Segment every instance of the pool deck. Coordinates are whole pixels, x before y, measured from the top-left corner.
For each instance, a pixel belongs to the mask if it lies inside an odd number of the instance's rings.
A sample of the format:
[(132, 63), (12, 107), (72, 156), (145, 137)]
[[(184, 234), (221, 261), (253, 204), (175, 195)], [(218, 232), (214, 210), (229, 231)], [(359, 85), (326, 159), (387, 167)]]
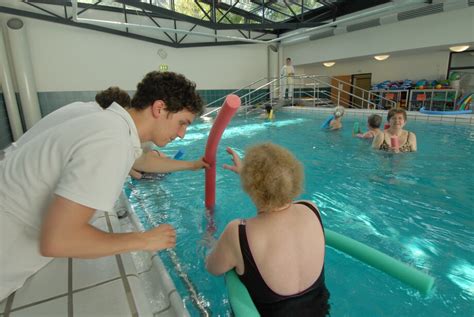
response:
[[(430, 115), (421, 113), (417, 111), (407, 111), (408, 119), (416, 121), (425, 121), (436, 122), (455, 125), (474, 125), (474, 114), (456, 115)], [(333, 113), (333, 108), (304, 107), (295, 106), (293, 107), (285, 107), (280, 109), (279, 111), (312, 114), (326, 114), (328, 115)], [(385, 118), (388, 110), (353, 109), (345, 108), (345, 117), (366, 117), (372, 114), (378, 114)]]
[[(72, 316), (76, 317), (107, 316), (150, 316), (157, 317), (190, 316), (158, 256), (145, 252), (134, 252), (125, 254), (92, 259), (82, 259), (60, 258), (54, 259), (37, 273), (28, 279), (24, 286), (0, 303), (0, 316), (4, 317), (33, 316)], [(132, 215), (120, 221), (116, 215), (122, 213), (130, 207), (122, 195), (114, 208), (116, 212), (97, 212), (91, 222), (95, 227), (108, 232), (126, 232), (138, 229)]]

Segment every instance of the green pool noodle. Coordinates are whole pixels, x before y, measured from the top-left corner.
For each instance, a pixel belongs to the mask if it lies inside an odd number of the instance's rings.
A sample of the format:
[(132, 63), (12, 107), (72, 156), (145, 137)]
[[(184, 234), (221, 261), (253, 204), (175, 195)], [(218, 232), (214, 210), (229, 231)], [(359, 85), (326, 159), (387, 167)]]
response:
[(225, 279), (229, 297), (229, 299), (233, 312), (236, 317), (259, 317), (260, 315), (254, 304), (246, 287), (242, 284), (235, 271), (231, 270), (225, 274)]
[(353, 129), (353, 133), (356, 134), (360, 133), (360, 129), (359, 122), (355, 121), (357, 122), (354, 122)]
[(325, 229), (326, 245), (330, 246), (351, 256), (398, 279), (402, 282), (405, 283), (418, 290), (423, 294), (427, 294), (432, 288), (434, 284), (434, 278), (385, 254), (359, 242), (331, 230)]
[[(326, 245), (334, 248), (390, 275), (425, 294), (431, 290), (434, 284), (434, 278), (391, 257), (364, 244), (328, 229), (325, 230)], [(234, 270), (230, 270), (225, 275), (225, 279), (231, 306), (236, 317), (249, 317), (260, 316), (246, 288), (241, 282)]]

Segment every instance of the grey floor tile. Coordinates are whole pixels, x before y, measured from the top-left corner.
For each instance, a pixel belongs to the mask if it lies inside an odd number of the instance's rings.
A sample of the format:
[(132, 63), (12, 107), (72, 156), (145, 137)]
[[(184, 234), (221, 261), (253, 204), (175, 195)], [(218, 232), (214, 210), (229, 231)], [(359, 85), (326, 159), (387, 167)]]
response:
[(55, 296), (67, 294), (68, 286), (67, 272), (68, 268), (68, 258), (58, 258), (55, 259), (27, 280), (24, 286), (17, 291), (14, 298), (12, 309), (21, 306), (54, 297)]
[(73, 294), (73, 313), (74, 317), (90, 317), (94, 316), (101, 317), (112, 316), (117, 317), (122, 316), (131, 317), (131, 313), (126, 294), (123, 287), (123, 283), (120, 279), (116, 281), (112, 282), (79, 292)]
[(11, 317), (62, 317), (68, 316), (67, 303), (67, 297), (64, 297), (42, 303), (41, 304), (28, 307), (10, 313)]
[(94, 259), (74, 259), (72, 264), (73, 278), (73, 290), (75, 290), (90, 286), (116, 278), (119, 278), (120, 276), (115, 256), (110, 256)]

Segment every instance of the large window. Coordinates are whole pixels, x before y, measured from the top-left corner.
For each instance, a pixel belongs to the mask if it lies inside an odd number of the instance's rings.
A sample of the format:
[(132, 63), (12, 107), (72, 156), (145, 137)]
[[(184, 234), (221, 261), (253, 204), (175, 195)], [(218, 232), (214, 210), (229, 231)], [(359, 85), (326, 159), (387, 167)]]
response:
[(474, 93), (474, 50), (457, 53), (451, 53), (450, 56), (448, 71), (448, 79), (454, 80), (459, 77), (459, 87), (462, 93), (466, 94), (469, 93)]

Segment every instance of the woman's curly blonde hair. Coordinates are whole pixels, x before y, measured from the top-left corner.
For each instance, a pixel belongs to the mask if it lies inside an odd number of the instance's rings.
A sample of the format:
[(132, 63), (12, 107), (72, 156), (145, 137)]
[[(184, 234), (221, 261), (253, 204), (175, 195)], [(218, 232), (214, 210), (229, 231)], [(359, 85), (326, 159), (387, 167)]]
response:
[(244, 190), (251, 198), (259, 211), (270, 211), (288, 204), (302, 192), (303, 182), (304, 177), (302, 165), (291, 152), (284, 148), (275, 144), (269, 143), (264, 143), (253, 146), (248, 149), (244, 158), (242, 170), (240, 174), (242, 186)]

